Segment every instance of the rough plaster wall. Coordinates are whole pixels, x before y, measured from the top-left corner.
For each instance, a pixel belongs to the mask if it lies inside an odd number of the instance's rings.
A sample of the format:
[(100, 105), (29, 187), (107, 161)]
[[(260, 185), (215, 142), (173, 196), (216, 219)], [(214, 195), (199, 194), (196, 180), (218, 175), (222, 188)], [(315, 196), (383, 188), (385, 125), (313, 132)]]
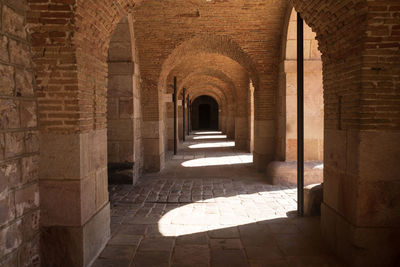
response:
[(0, 9), (1, 13), (0, 20), (0, 148), (0, 266), (40, 266), (39, 247), (39, 198), (38, 175), (38, 153), (39, 149), (37, 125), (36, 90), (31, 59), (30, 40), (26, 27), (26, 14), (27, 6), (25, 1), (20, 0), (0, 1)]

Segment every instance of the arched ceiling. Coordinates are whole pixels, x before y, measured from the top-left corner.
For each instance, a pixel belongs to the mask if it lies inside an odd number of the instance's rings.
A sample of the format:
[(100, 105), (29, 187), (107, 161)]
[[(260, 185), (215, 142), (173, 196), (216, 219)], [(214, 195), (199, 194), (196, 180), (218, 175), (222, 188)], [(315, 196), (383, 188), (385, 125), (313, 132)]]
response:
[[(221, 54), (213, 53), (206, 53), (204, 52), (196, 54), (188, 53), (187, 55), (180, 59), (179, 63), (174, 67), (168, 75), (167, 79), (171, 84), (174, 76), (177, 77), (178, 87), (178, 96), (181, 96), (181, 91), (184, 86), (187, 90), (187, 94), (193, 95), (194, 91), (197, 95), (201, 95), (207, 87), (207, 91), (214, 90), (220, 91), (217, 93), (224, 96), (222, 97), (224, 105), (236, 104), (236, 100), (239, 95), (247, 95), (249, 76), (247, 70), (236, 61), (231, 58)], [(167, 92), (172, 92), (172, 88), (168, 88)]]

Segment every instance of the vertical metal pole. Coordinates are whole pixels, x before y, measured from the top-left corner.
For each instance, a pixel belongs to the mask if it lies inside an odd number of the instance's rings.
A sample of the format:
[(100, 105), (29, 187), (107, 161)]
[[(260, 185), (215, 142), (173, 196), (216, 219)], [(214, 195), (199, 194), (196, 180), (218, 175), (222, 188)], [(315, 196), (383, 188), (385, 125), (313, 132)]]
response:
[(183, 141), (185, 141), (186, 130), (185, 126), (186, 128), (185, 115), (186, 112), (185, 107), (186, 90), (184, 87), (183, 89), (183, 96), (182, 100), (183, 116)]
[(192, 116), (193, 112), (192, 101), (189, 101), (190, 108), (190, 112), (189, 125), (189, 132), (192, 132), (192, 118), (193, 114)]
[(298, 202), (297, 200), (298, 208), (298, 215), (303, 217), (304, 213), (304, 45), (303, 20), (301, 17), (300, 13), (297, 13), (297, 116), (298, 114), (297, 121), (297, 184)]
[(178, 154), (177, 153), (177, 79), (178, 78), (174, 77), (174, 91), (173, 95), (174, 111), (174, 155)]
[(188, 132), (188, 136), (190, 133), (190, 98), (188, 93), (187, 100), (187, 120), (188, 124), (187, 128)]

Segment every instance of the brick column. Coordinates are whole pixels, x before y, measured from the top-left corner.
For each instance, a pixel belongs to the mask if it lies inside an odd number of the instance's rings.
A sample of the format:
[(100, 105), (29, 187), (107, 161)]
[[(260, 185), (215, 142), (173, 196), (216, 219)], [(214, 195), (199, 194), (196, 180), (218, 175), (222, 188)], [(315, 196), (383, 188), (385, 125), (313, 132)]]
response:
[(110, 233), (110, 214), (107, 187), (107, 151), (106, 106), (107, 71), (106, 57), (103, 50), (86, 45), (75, 45), (82, 41), (82, 35), (76, 33), (75, 1), (29, 1), (30, 5), (28, 20), (32, 33), (33, 60), (38, 87), (38, 102), (41, 152), (40, 157), (40, 172), (41, 223), (43, 266), (87, 266), (97, 255), (108, 240)]
[[(321, 219), (323, 236), (332, 249), (351, 266), (395, 266), (399, 261), (400, 233), (399, 227), (400, 201), (399, 194), (400, 188), (399, 165), (400, 149), (400, 111), (399, 107), (400, 61), (399, 47), (400, 47), (398, 20), (400, 5), (392, 1), (341, 1), (340, 6), (317, 3), (312, 6), (309, 1), (293, 1), (297, 10), (301, 12), (307, 23), (314, 26), (322, 53), (323, 68), (325, 115), (324, 128), (324, 195)], [(315, 14), (328, 14), (336, 14), (330, 17)], [(343, 25), (338, 27), (331, 25)]]

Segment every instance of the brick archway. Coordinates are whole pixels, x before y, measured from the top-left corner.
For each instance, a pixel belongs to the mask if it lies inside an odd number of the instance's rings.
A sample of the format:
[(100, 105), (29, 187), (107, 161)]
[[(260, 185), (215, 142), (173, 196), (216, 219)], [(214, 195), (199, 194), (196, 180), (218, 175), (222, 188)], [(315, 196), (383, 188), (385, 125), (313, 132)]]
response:
[[(292, 0), (290, 1), (316, 33), (322, 55), (324, 77), (325, 123), (325, 190), (322, 221), (325, 238), (336, 251), (354, 265), (370, 264), (374, 262), (371, 251), (381, 259), (377, 264), (392, 264), (395, 260), (398, 245), (392, 238), (398, 223), (398, 202), (396, 197), (398, 190), (398, 157), (399, 124), (398, 105), (398, 91), (400, 58), (398, 54), (398, 4), (386, 1), (347, 0), (339, 1), (318, 1)], [(88, 264), (108, 237), (108, 222), (107, 203), (102, 209), (95, 200), (107, 194), (106, 186), (92, 177), (99, 177), (106, 164), (104, 130), (106, 126), (105, 111), (105, 98), (107, 75), (106, 57), (111, 34), (122, 17), (133, 12), (148, 1), (75, 0), (57, 4), (33, 1), (27, 18), (31, 31), (34, 68), (37, 79), (38, 91), (39, 126), (41, 134), (41, 164), (48, 162), (53, 169), (49, 178), (40, 170), (41, 182), (42, 215), (46, 222), (49, 243), (72, 236), (80, 239), (82, 246), (67, 244), (61, 250), (78, 256), (79, 263)], [(253, 43), (246, 39), (239, 46), (247, 42), (246, 51), (253, 57), (259, 55), (254, 61), (259, 79), (255, 97), (264, 101), (256, 108), (256, 133), (261, 141), (255, 144), (255, 163), (261, 170), (274, 156), (275, 135), (268, 135), (266, 129), (275, 129), (275, 95), (279, 42), (286, 3), (280, 0), (271, 13), (256, 14), (266, 19), (259, 23), (270, 27), (271, 40), (260, 39)], [(157, 75), (147, 75), (153, 70), (148, 66), (142, 69), (144, 98), (149, 108), (144, 114), (143, 128), (149, 138), (145, 141), (147, 146), (156, 147), (156, 152), (145, 155), (146, 161), (156, 163), (147, 169), (157, 170), (162, 167), (162, 152), (159, 148), (160, 130), (158, 81), (162, 60), (154, 68)], [(84, 250), (84, 235), (90, 238), (94, 224), (103, 235), (98, 236), (90, 250)], [(46, 209), (46, 201), (57, 203), (58, 207), (71, 207), (53, 216)], [(237, 40), (247, 37), (240, 32), (233, 39)], [(162, 54), (157, 60), (168, 57), (169, 53)], [(50, 110), (43, 108), (50, 102), (52, 106)], [(67, 187), (69, 196), (62, 195)], [(74, 163), (70, 169), (67, 159)], [(375, 197), (385, 194), (385, 198)], [(260, 5), (259, 10), (266, 11)], [(65, 262), (71, 258), (64, 257)]]

